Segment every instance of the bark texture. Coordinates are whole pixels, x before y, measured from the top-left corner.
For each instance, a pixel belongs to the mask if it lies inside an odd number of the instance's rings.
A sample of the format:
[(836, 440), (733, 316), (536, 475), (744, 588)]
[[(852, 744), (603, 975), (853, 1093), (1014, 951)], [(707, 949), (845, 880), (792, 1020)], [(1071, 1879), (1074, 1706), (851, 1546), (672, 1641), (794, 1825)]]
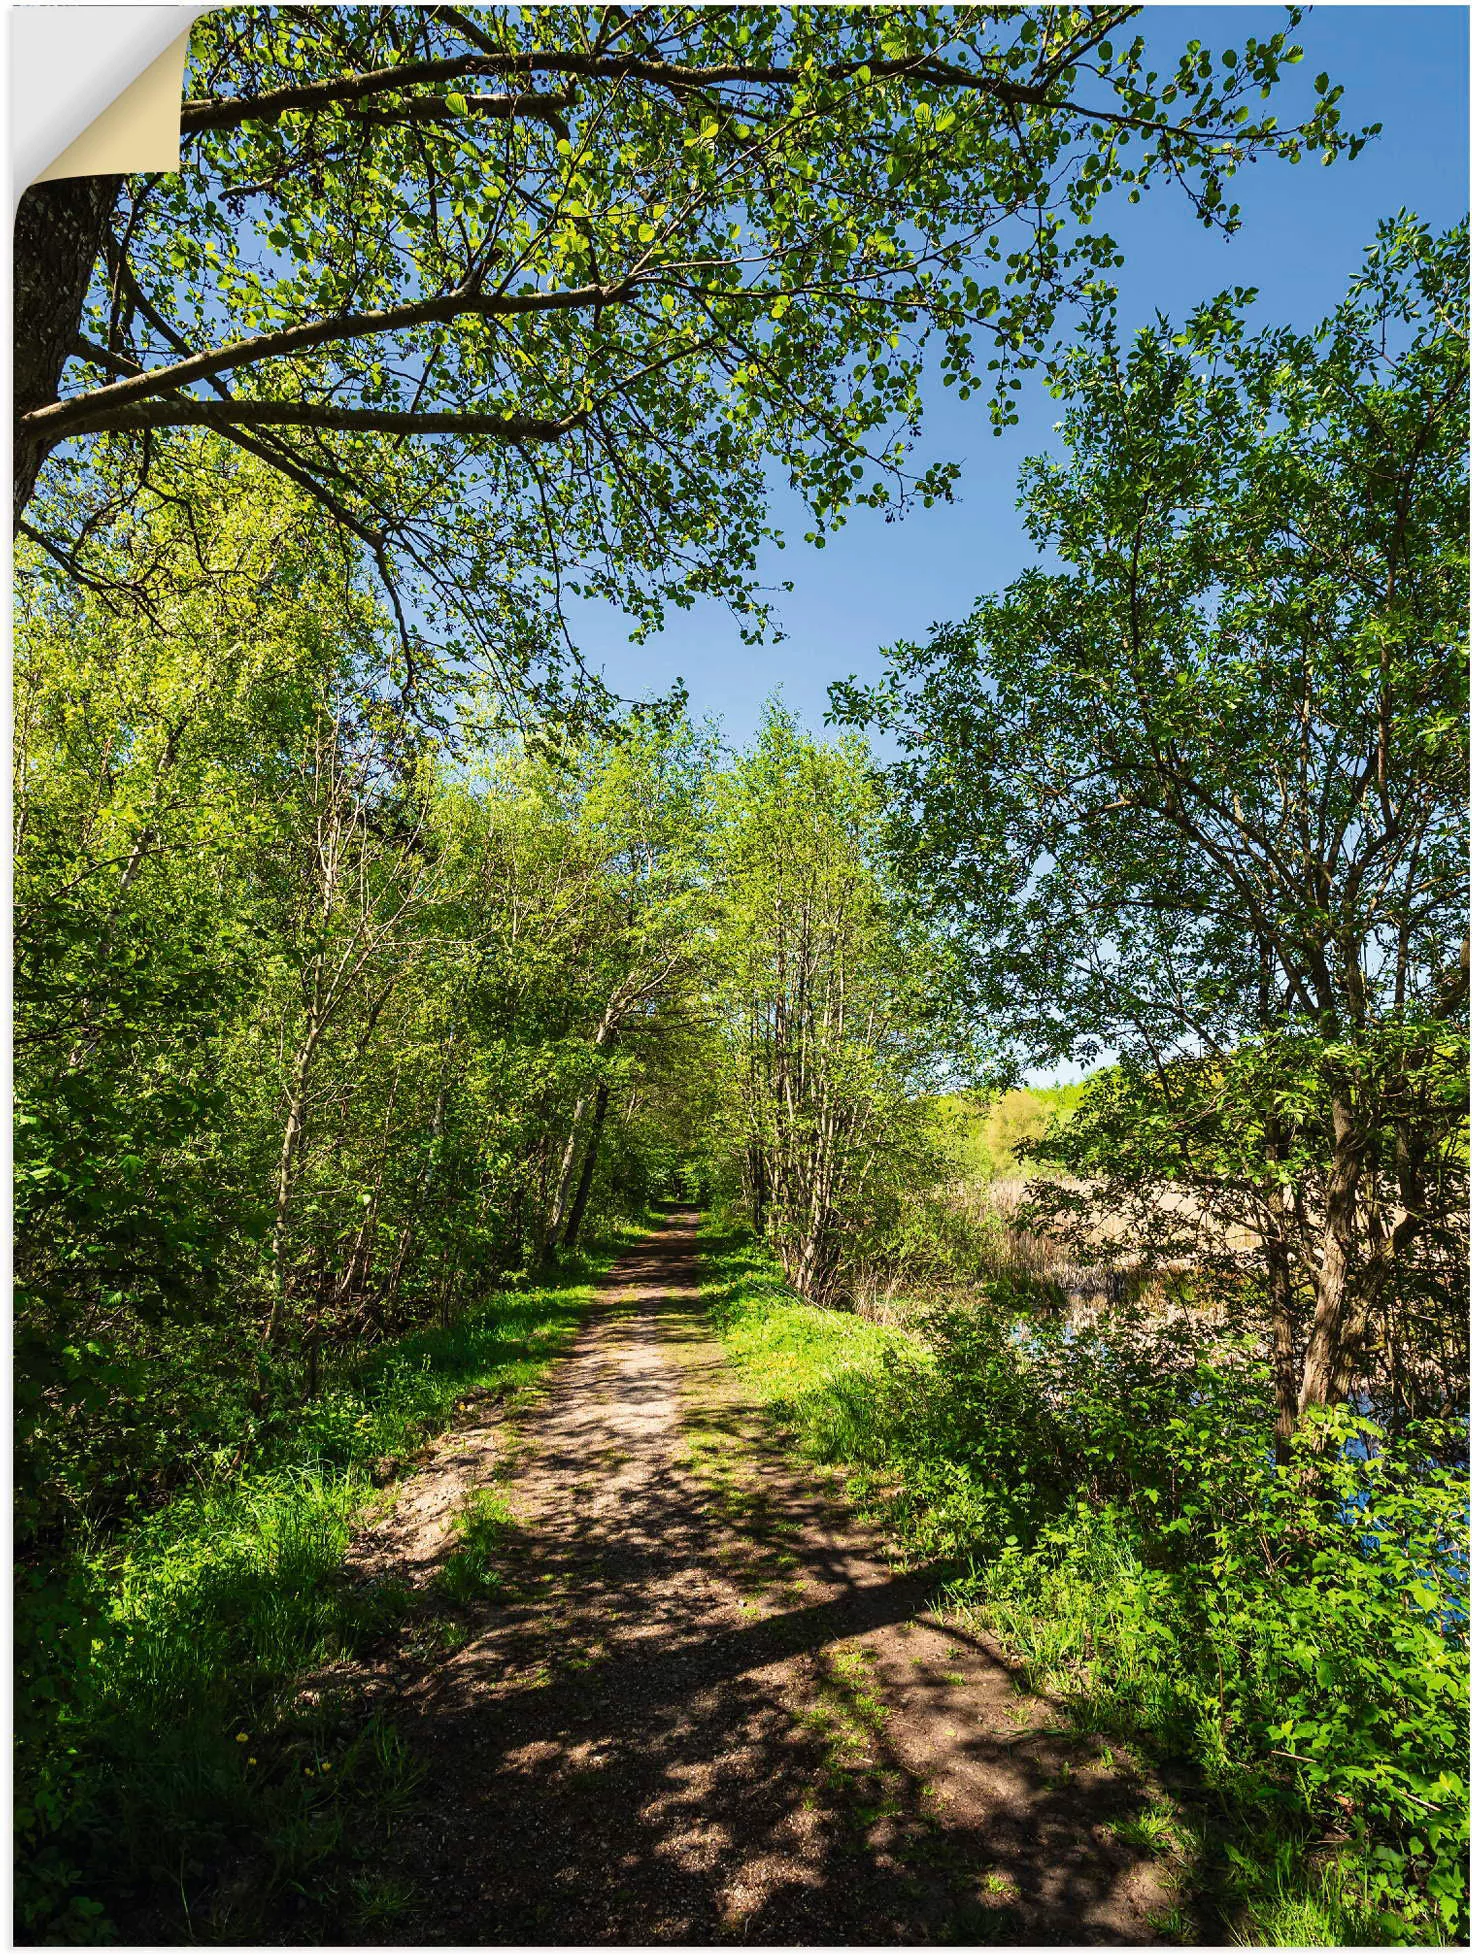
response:
[(1333, 1102), (1334, 1150), (1324, 1198), (1323, 1245), (1316, 1283), (1314, 1317), (1306, 1352), (1300, 1394), (1300, 1413), (1345, 1397), (1366, 1327), (1369, 1306), (1355, 1280), (1356, 1217), (1364, 1155), (1364, 1141), (1347, 1098), (1337, 1095)]
[(14, 230), (14, 382), (17, 425), (14, 465), (14, 517), (18, 521), (29, 501), (50, 443), (21, 431), (20, 418), (57, 400), (62, 370), (78, 332), (87, 289), (121, 182), (118, 176), (63, 179), (30, 187), (20, 199)]

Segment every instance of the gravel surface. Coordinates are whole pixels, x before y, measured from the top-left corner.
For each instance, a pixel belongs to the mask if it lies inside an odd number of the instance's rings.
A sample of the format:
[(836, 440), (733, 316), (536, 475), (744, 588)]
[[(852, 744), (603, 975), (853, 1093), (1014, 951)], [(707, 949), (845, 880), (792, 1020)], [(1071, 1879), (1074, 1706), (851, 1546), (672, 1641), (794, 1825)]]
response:
[(698, 1306), (695, 1213), (677, 1210), (614, 1270), (600, 1307), (538, 1401), (509, 1418), (476, 1409), (355, 1547), (349, 1562), (365, 1582), (393, 1576), (433, 1600), (446, 1557), (460, 1541), (454, 1520), (477, 1489), (493, 1488), (513, 1521), (494, 1551), (499, 1583), (454, 1611), (454, 1652), (405, 1641), (351, 1684), (390, 1713), (426, 1771), (413, 1814), (395, 1832), (384, 1877), (410, 1902), (386, 1936), (401, 1944), (707, 1944), (1154, 1943), (1172, 1888), (1158, 1862), (1117, 1835), (1154, 1795), (1141, 1775), (1072, 1733), (1044, 1700), (1021, 1689), (994, 1650), (931, 1610), (934, 1578), (902, 1567), (879, 1533), (846, 1510), (837, 1482), (791, 1461), (744, 1397)]

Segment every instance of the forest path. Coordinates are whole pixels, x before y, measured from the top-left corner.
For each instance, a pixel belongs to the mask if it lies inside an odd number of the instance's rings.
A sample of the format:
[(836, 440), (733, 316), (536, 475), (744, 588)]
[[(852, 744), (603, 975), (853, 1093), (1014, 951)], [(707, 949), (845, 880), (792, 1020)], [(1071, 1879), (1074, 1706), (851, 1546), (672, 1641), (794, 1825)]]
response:
[(414, 1665), (402, 1652), (372, 1686), (427, 1771), (414, 1812), (395, 1832), (385, 1878), (412, 1900), (391, 1936), (409, 1944), (1150, 1942), (1170, 1889), (1157, 1865), (1114, 1835), (1151, 1797), (1141, 1781), (1077, 1738), (975, 1638), (926, 1609), (935, 1582), (892, 1568), (879, 1534), (855, 1521), (823, 1474), (795, 1467), (765, 1432), (699, 1311), (694, 1212), (673, 1212), (609, 1277), (602, 1306), (514, 1432), (491, 1424), (457, 1433), (353, 1554), (361, 1572), (431, 1581), (455, 1542), (446, 1522), (473, 1486), (490, 1480), (515, 1522), (494, 1549), (500, 1585), (459, 1615), (466, 1642), (448, 1656)]

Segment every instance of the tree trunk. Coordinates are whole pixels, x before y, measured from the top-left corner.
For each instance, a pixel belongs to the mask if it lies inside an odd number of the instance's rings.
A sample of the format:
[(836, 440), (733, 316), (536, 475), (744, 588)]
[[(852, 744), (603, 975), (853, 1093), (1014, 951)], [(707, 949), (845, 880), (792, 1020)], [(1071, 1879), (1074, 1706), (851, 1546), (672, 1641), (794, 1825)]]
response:
[(561, 1162), (546, 1234), (546, 1243), (555, 1244), (565, 1218), (575, 1162), (578, 1130), (587, 1099), (580, 1096), (577, 1100), (570, 1123)]
[(289, 1105), (278, 1166), (271, 1247), (273, 1286), (272, 1304), (263, 1333), (264, 1344), (270, 1345), (276, 1338), (286, 1294), (286, 1245), (295, 1167), (303, 1126), (304, 1100), (294, 1090)]
[[(119, 176), (65, 178), (28, 188), (20, 200), (13, 233), (14, 407), (17, 418), (57, 400), (62, 370), (78, 335), (87, 290), (122, 180)], [(17, 522), (27, 506), (49, 444), (17, 433), (14, 457), (14, 516)]]
[(759, 1239), (765, 1235), (767, 1220), (767, 1179), (765, 1154), (760, 1141), (753, 1141), (748, 1148), (748, 1168), (750, 1192), (750, 1208), (754, 1233)]
[(401, 1292), (403, 1277), (414, 1242), (414, 1226), (412, 1221), (407, 1221), (401, 1229), (393, 1260), (382, 1290), (382, 1321), (386, 1328), (387, 1318), (396, 1306)]
[(1275, 1446), (1278, 1463), (1285, 1464), (1290, 1460), (1298, 1421), (1298, 1386), (1295, 1311), (1291, 1267), (1286, 1244), (1277, 1236), (1268, 1238), (1265, 1245), (1272, 1333), (1275, 1398)]
[(312, 1401), (318, 1395), (321, 1383), (321, 1302), (319, 1298), (312, 1308), (303, 1332), (304, 1358), (303, 1401)]
[(1347, 1099), (1336, 1096), (1333, 1105), (1334, 1149), (1325, 1191), (1323, 1245), (1315, 1286), (1314, 1318), (1305, 1358), (1298, 1405), (1300, 1417), (1309, 1409), (1342, 1400), (1348, 1391), (1368, 1319), (1368, 1305), (1354, 1285), (1355, 1218), (1365, 1147)]
[(575, 1246), (590, 1195), (600, 1140), (609, 1098), (609, 1087), (600, 1083), (595, 1096), (593, 1114), (576, 1192), (562, 1240), (563, 1249), (572, 1250)]
[(295, 1059), (289, 1084), (287, 1114), (278, 1166), (274, 1204), (271, 1254), (274, 1288), (272, 1303), (263, 1335), (264, 1344), (270, 1345), (277, 1336), (287, 1292), (286, 1260), (291, 1208), (299, 1156), (305, 1128), (306, 1105), (315, 1051), (323, 1029), (315, 1017), (309, 1021), (303, 1044)]
[[(1297, 1364), (1298, 1318), (1289, 1241), (1290, 1192), (1276, 1175), (1266, 1194), (1268, 1225), (1263, 1237), (1272, 1339), (1275, 1401), (1275, 1453), (1279, 1465), (1290, 1462), (1299, 1418), (1298, 1399), (1299, 1384)], [(1282, 1164), (1286, 1152), (1278, 1121), (1270, 1115), (1264, 1126), (1264, 1145), (1270, 1165)], [(1266, 1024), (1270, 997), (1264, 985), (1261, 1012)]]

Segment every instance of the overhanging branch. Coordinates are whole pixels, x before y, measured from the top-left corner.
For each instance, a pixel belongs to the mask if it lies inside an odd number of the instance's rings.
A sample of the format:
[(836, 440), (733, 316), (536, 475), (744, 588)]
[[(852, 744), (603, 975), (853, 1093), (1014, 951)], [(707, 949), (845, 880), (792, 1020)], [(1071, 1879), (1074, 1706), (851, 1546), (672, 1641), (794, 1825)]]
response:
[[(481, 54), (406, 62), (393, 67), (336, 77), (324, 82), (299, 84), (250, 97), (197, 101), (184, 104), (181, 114), (181, 136), (235, 128), (248, 123), (274, 122), (289, 112), (310, 112), (433, 83), (453, 81), (468, 76), (514, 72), (514, 63)], [(570, 105), (566, 95), (534, 94), (523, 96), (474, 97), (479, 111), (507, 119), (531, 117), (554, 121)]]
[[(259, 96), (186, 102), (181, 115), (181, 135), (230, 129), (249, 123), (274, 122), (287, 113), (314, 111), (413, 88), (477, 75), (553, 75), (612, 81), (641, 81), (689, 91), (732, 83), (788, 88), (813, 79), (805, 68), (737, 62), (697, 66), (635, 56), (541, 51), (533, 53), (476, 54), (406, 62), (398, 66), (265, 92)], [(826, 69), (827, 80), (848, 81), (863, 72), (871, 79), (897, 78), (980, 93), (1012, 104), (1053, 109), (1072, 106), (1053, 100), (1047, 87), (1030, 85), (927, 57), (884, 58), (859, 56)], [(525, 97), (483, 98), (507, 105), (496, 112), (512, 117), (554, 113), (568, 106), (567, 99), (533, 95)]]
[[(557, 419), (460, 411), (408, 413), (300, 402), (164, 400), (149, 400), (81, 419), (58, 434), (48, 425), (48, 438), (61, 439), (61, 435), (179, 427), (230, 428), (304, 427), (313, 429), (409, 435), (482, 436), (509, 443), (554, 440), (582, 426), (590, 410), (583, 408)], [(38, 418), (22, 418), (22, 429)]]
[(344, 314), (312, 321), (193, 354), (166, 367), (140, 371), (82, 395), (52, 403), (24, 418), (24, 428), (49, 444), (77, 431), (128, 426), (164, 426), (158, 423), (118, 422), (114, 411), (230, 371), (326, 345), (433, 324), (448, 324), (464, 316), (495, 318), (555, 311), (604, 308), (618, 303), (634, 291), (639, 281), (631, 278), (607, 287), (595, 285), (549, 292), (485, 294), (477, 287), (461, 287), (449, 295), (360, 314)]

